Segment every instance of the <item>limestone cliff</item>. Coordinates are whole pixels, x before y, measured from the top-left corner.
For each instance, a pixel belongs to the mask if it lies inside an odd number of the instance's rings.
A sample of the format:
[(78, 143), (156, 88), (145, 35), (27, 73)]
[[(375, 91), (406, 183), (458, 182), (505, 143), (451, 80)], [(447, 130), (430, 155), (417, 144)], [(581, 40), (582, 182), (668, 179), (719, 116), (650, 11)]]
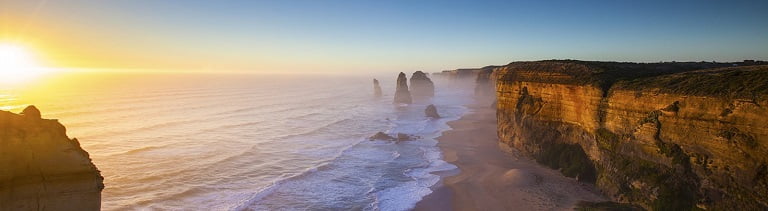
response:
[(379, 81), (377, 79), (373, 79), (374, 92), (374, 96), (377, 97), (381, 97), (382, 95), (382, 90), (380, 86)]
[(716, 210), (768, 210), (768, 112), (768, 66), (718, 68), (732, 65), (716, 63), (667, 63), (645, 64), (570, 61), (513, 62), (495, 71), (498, 106), (498, 134), (501, 141), (535, 158), (538, 162), (560, 170), (564, 175), (595, 184), (607, 194), (618, 201), (631, 203), (655, 210), (689, 210), (695, 207)]
[(29, 107), (20, 115), (0, 110), (0, 210), (99, 210), (101, 202), (101, 191), (104, 187), (103, 179), (98, 170), (89, 158), (88, 153), (81, 148), (77, 139), (69, 139), (66, 134), (66, 129), (56, 120), (41, 119), (39, 111), (33, 107)]
[(452, 70), (445, 70), (435, 74), (442, 77), (453, 80), (476, 80), (477, 76), (483, 72), (491, 71), (496, 68), (501, 66), (486, 66), (481, 68), (464, 68)]
[(400, 72), (397, 79), (396, 89), (393, 103), (404, 103), (408, 104), (412, 103), (411, 93), (410, 92), (408, 87), (406, 75), (402, 72)]
[(429, 97), (434, 96), (435, 89), (434, 84), (431, 80), (426, 74), (421, 71), (417, 71), (413, 73), (413, 74), (410, 80), (410, 87), (411, 93), (414, 98)]

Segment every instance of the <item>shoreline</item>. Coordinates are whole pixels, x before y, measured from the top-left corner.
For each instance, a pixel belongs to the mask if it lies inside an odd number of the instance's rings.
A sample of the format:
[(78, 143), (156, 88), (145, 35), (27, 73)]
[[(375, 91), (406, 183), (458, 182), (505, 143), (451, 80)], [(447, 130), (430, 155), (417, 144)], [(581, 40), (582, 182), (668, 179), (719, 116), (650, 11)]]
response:
[(565, 177), (558, 171), (538, 164), (533, 160), (524, 156), (517, 154), (514, 149), (505, 150), (498, 143), (495, 109), (477, 102), (467, 107), (471, 110), (459, 119), (448, 123), (452, 129), (445, 132), (437, 140), (443, 156), (443, 160), (458, 167), (459, 172), (448, 175), (437, 172), (442, 177), (440, 183), (433, 187), (433, 193), (429, 194), (416, 204), (414, 210), (572, 210), (579, 201), (608, 201), (593, 185), (581, 183), (572, 178)]

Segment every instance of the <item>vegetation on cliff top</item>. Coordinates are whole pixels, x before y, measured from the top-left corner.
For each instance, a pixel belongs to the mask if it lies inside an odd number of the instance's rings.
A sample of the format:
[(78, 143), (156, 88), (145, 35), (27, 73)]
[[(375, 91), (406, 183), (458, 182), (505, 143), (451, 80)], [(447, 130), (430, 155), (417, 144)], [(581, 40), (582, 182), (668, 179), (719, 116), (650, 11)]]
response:
[(704, 96), (711, 96), (748, 99), (760, 99), (768, 96), (768, 65), (762, 65), (758, 66), (750, 66), (721, 68), (693, 71), (648, 78), (642, 78), (621, 82), (616, 84), (615, 88), (630, 90), (647, 90), (654, 89), (663, 92), (687, 95)]
[(629, 80), (703, 69), (732, 66), (730, 63), (688, 62), (648, 63), (614, 62), (583, 61), (575, 60), (544, 60), (546, 61), (522, 62), (513, 62), (500, 69), (499, 78), (506, 81), (515, 80), (549, 83), (574, 84), (583, 85), (591, 84), (606, 88), (611, 86), (615, 82), (623, 80)]
[(761, 96), (768, 96), (768, 65), (732, 67), (733, 63), (689, 62), (649, 63), (605, 62), (569, 60), (546, 60), (548, 61), (525, 62), (514, 62), (499, 70), (498, 77), (500, 81), (522, 81), (548, 83), (586, 85), (592, 85), (600, 87), (606, 92), (612, 87), (621, 89), (638, 90), (656, 89), (663, 92), (702, 96), (719, 96), (735, 98), (755, 99)]

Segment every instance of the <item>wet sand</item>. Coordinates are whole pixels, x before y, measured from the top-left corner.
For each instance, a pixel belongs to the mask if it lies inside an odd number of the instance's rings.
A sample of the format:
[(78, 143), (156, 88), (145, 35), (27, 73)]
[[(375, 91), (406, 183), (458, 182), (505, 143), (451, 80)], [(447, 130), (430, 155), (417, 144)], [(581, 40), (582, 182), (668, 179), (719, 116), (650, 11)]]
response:
[(444, 178), (442, 183), (435, 187), (435, 191), (417, 204), (415, 210), (572, 210), (579, 201), (607, 201), (592, 185), (580, 183), (573, 179), (561, 175), (558, 171), (539, 165), (534, 161), (519, 154), (513, 150), (499, 145), (496, 130), (496, 118), (495, 110), (486, 105), (471, 106), (472, 111), (458, 120), (449, 123), (453, 130), (448, 131), (438, 138), (438, 145), (443, 151), (443, 155), (445, 160), (459, 167), (460, 173)]

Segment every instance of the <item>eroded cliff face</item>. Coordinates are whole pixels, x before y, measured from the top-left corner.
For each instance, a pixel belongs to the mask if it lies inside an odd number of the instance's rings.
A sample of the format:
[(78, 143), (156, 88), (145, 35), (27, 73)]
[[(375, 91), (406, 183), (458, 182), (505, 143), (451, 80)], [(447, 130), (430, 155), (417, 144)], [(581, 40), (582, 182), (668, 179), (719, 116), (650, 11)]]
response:
[(687, 210), (695, 207), (715, 210), (732, 209), (759, 210), (768, 209), (768, 101), (768, 66), (737, 67), (695, 71), (690, 70), (726, 65), (720, 64), (655, 64), (597, 63), (573, 61), (515, 62), (497, 70), (498, 132), (501, 141), (535, 158), (541, 163), (560, 170), (563, 174), (587, 182), (593, 182), (607, 194), (618, 201), (637, 204), (650, 209), (673, 210)]
[(0, 210), (99, 210), (101, 202), (101, 191), (104, 187), (103, 179), (98, 170), (89, 158), (88, 153), (81, 148), (77, 139), (69, 139), (66, 135), (66, 129), (56, 120), (41, 119), (37, 110), (32, 108), (24, 110), (24, 115), (15, 114), (5, 111), (0, 111)]

